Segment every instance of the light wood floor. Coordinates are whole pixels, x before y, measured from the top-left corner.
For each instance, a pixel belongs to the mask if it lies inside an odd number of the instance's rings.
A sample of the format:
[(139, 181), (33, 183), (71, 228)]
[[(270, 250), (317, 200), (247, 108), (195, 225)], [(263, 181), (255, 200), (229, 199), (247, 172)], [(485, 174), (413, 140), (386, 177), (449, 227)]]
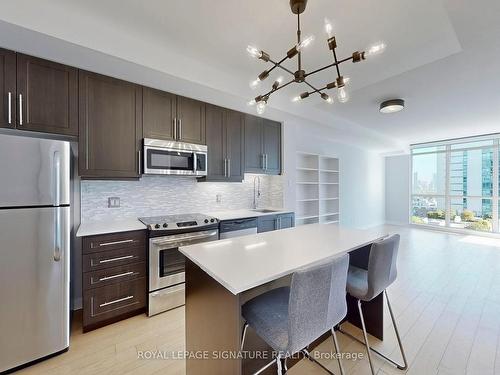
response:
[[(398, 280), (388, 291), (398, 322), (410, 367), (406, 373), (410, 375), (421, 375), (500, 374), (500, 240), (478, 237), (442, 233), (412, 228), (387, 226), (390, 231), (400, 233), (402, 237), (398, 263)], [(161, 374), (167, 375), (184, 374), (185, 366), (182, 360), (146, 360), (137, 358), (137, 351), (150, 350), (179, 351), (184, 350), (184, 308), (180, 308), (151, 318), (140, 316), (82, 335), (78, 322), (72, 327), (71, 346), (69, 352), (16, 373), (21, 374)], [(399, 359), (398, 348), (389, 318), (385, 324), (386, 340), (379, 342), (372, 338), (373, 345)], [(302, 361), (289, 371), (290, 375), (306, 374), (323, 375), (323, 371), (308, 361)], [(356, 361), (343, 361), (348, 374), (370, 374), (368, 363), (365, 359)], [(338, 333), (342, 352), (363, 352), (363, 346)], [(374, 355), (376, 365), (380, 375), (403, 374)], [(334, 351), (330, 338), (318, 347), (319, 353)], [(323, 364), (338, 373), (336, 361), (322, 360)], [(346, 329), (360, 337), (359, 331), (346, 324)]]

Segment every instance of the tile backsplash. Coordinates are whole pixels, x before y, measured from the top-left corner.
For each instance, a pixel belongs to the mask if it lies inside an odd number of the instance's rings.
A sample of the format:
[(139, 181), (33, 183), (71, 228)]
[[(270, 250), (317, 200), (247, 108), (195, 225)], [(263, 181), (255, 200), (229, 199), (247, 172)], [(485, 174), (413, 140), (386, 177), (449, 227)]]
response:
[[(246, 174), (243, 183), (198, 182), (193, 177), (162, 176), (154, 177), (148, 176), (136, 181), (81, 181), (81, 222), (159, 215), (198, 212), (251, 208), (253, 203), (253, 190), (254, 178), (258, 175)], [(283, 207), (283, 176), (271, 176), (259, 175), (261, 182), (261, 197), (259, 201), (259, 207)], [(108, 197), (120, 197), (120, 208), (108, 208)]]

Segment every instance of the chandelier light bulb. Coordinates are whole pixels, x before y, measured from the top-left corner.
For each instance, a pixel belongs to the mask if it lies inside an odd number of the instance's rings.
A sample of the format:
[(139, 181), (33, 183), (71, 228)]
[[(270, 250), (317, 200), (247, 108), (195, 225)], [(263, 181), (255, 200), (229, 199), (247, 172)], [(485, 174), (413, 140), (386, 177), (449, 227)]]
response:
[(299, 102), (301, 100), (300, 96), (294, 96), (296, 97), (292, 98), (292, 102)]
[(327, 34), (330, 39), (333, 35), (333, 27), (330, 21), (326, 18), (325, 17), (324, 23), (325, 31)]
[(266, 108), (266, 102), (264, 101), (262, 101), (258, 103), (256, 107), (256, 110), (259, 115), (261, 115), (265, 112)]
[(247, 102), (248, 107), (249, 106), (254, 106), (256, 103), (255, 99), (253, 99)]
[(248, 48), (246, 49), (250, 56), (254, 57), (255, 58), (261, 58), (262, 56), (262, 52), (256, 48), (250, 45), (246, 47)]
[(339, 102), (344, 103), (345, 103), (349, 100), (349, 96), (345, 87), (340, 87), (338, 90), (337, 95)]
[(325, 93), (321, 93), (321, 98), (325, 100), (327, 103), (332, 104), (333, 104), (333, 100), (330, 96)]
[(382, 42), (380, 42), (369, 47), (368, 49), (365, 53), (365, 58), (367, 58), (375, 56), (381, 54), (385, 51), (386, 47), (386, 44)]
[(261, 81), (259, 79), (255, 79), (257, 80), (251, 81), (249, 85), (251, 89), (256, 89), (259, 85)]
[(276, 82), (277, 82), (281, 85), (284, 79), (283, 76), (279, 76), (276, 80)]
[(315, 37), (312, 35), (305, 39), (299, 44), (296, 47), (298, 51), (300, 51), (304, 48), (306, 47), (314, 41)]

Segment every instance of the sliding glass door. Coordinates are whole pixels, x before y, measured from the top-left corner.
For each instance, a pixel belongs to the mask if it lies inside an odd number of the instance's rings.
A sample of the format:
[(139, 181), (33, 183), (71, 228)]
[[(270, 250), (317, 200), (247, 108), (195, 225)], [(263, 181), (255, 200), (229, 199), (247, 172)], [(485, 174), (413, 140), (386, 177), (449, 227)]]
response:
[(499, 138), (495, 137), (486, 138), (482, 137), (477, 139), (450, 141), (439, 144), (416, 145), (412, 149), (412, 180), (410, 209), (411, 213), (410, 223), (425, 225), (486, 232), (499, 232), (499, 210)]

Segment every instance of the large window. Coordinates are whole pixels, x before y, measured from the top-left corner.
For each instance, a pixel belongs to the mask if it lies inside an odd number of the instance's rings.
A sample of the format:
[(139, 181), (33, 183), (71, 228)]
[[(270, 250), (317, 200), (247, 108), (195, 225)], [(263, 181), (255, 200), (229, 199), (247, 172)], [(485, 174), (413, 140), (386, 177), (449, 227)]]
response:
[(500, 185), (499, 176), (500, 169), (499, 162), (499, 136), (493, 137), (486, 137), (464, 140), (413, 146), (412, 153), (411, 222), (417, 224), (489, 232), (499, 232), (499, 189)]

